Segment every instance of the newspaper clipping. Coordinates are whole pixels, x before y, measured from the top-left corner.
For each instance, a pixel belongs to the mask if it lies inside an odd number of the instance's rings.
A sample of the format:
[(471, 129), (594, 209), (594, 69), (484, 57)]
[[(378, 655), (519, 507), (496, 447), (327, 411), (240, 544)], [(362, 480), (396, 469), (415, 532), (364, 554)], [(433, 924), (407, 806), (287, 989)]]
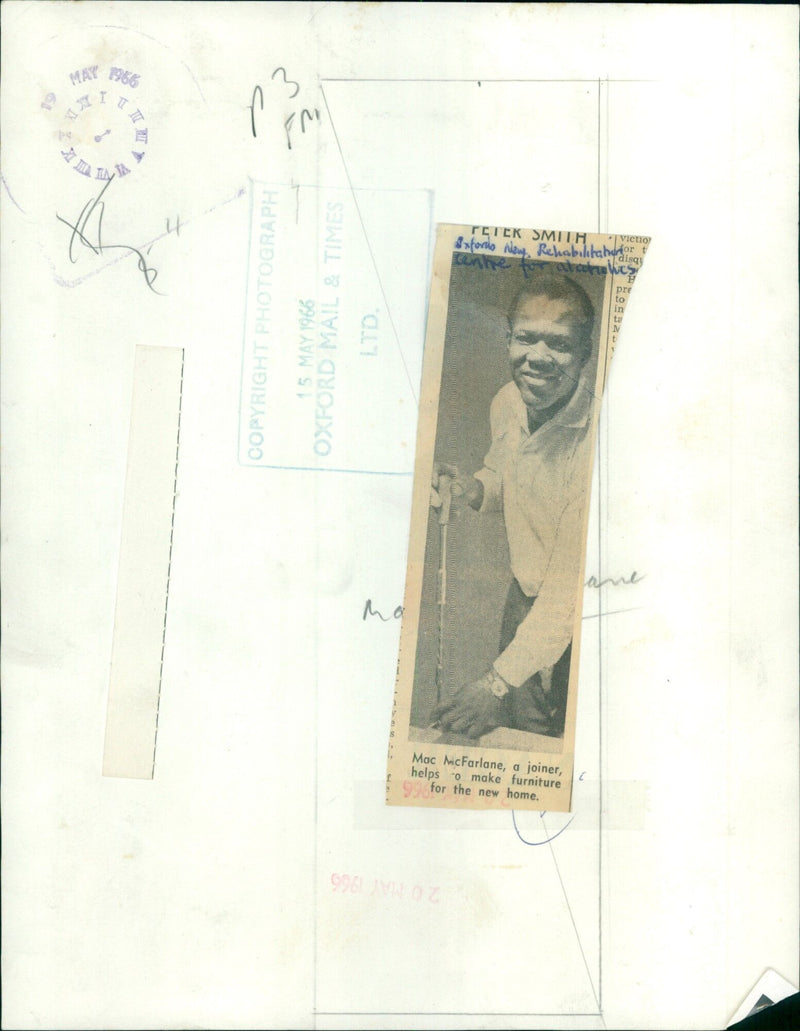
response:
[(650, 241), (647, 237), (499, 227), (439, 225), (437, 236), (427, 328), (414, 480), (411, 530), (397, 680), (390, 732), (386, 803), (455, 808), (569, 811), (571, 805), (578, 666), (586, 539), (596, 430), (603, 387), (629, 293)]

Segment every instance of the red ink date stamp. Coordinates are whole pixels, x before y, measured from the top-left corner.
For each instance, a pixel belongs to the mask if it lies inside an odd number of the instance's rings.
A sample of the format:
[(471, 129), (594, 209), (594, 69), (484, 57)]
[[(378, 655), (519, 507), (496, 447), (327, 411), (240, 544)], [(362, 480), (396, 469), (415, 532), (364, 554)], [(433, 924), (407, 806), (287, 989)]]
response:
[(432, 904), (438, 904), (440, 900), (440, 888), (417, 884), (411, 886), (391, 880), (385, 881), (378, 878), (365, 878), (359, 875), (332, 873), (330, 879), (332, 892), (342, 894), (358, 894), (385, 899), (397, 898), (419, 903), (426, 902)]

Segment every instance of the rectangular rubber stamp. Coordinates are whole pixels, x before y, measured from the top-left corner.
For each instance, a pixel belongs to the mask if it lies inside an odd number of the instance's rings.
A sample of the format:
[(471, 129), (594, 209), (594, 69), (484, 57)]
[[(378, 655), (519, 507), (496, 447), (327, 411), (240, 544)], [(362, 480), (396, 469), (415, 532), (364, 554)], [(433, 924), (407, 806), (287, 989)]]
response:
[(430, 227), (429, 194), (424, 191), (374, 191), (282, 186), (253, 182), (252, 186), (251, 229), (240, 404), (239, 463), (253, 466), (338, 471), (407, 474), (412, 472), (414, 431), (424, 325), (425, 275)]

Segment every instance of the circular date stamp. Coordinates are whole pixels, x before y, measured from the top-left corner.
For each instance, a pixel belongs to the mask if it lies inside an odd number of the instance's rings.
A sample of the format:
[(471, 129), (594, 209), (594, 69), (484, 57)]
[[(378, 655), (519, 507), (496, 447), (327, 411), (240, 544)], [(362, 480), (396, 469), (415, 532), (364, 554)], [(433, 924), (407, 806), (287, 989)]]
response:
[(140, 102), (142, 77), (138, 69), (107, 65), (92, 64), (69, 71), (58, 89), (46, 93), (41, 102), (41, 108), (49, 117), (58, 120), (55, 132), (61, 160), (74, 172), (84, 177), (102, 181), (125, 178), (145, 160), (150, 140), (146, 111)]

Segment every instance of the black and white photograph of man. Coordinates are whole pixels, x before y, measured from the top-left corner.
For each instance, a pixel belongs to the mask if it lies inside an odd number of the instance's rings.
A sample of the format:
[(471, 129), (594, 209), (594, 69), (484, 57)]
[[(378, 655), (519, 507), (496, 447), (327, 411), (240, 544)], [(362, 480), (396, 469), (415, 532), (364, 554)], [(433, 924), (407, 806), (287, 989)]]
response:
[[(453, 266), (433, 474), (422, 610), (429, 617), (419, 638), (412, 723), (438, 728), (451, 740), (475, 741), (499, 727), (555, 739), (563, 735), (570, 673), (572, 636), (582, 559), (591, 470), (597, 370), (595, 310), (600, 308), (602, 277), (563, 274), (549, 268), (498, 271), (482, 265)], [(447, 566), (442, 570), (442, 512), (449, 523)], [(433, 613), (433, 588), (446, 591), (447, 604)], [(475, 450), (488, 431), (488, 446), (477, 463)], [(486, 405), (486, 386), (504, 378)], [(431, 676), (432, 637), (436, 637), (436, 669)], [(435, 584), (429, 567), (439, 567)]]

